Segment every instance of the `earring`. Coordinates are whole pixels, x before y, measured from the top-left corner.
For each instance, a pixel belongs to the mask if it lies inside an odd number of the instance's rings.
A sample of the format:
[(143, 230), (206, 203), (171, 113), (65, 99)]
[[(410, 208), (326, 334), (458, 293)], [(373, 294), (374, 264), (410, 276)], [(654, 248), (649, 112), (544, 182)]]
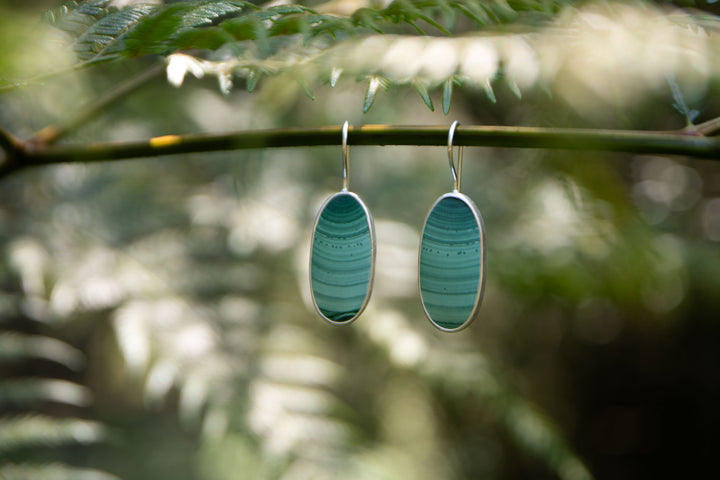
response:
[(481, 215), (473, 201), (459, 191), (462, 171), (462, 146), (459, 146), (457, 171), (453, 159), (453, 136), (459, 122), (455, 121), (450, 127), (448, 137), (448, 158), (453, 179), (453, 191), (440, 196), (431, 207), (424, 224), (419, 255), (419, 287), (422, 304), (426, 315), (433, 325), (443, 331), (451, 332), (460, 330), (468, 326), (477, 315), (484, 292), (485, 268), (485, 247), (484, 228)]
[(376, 246), (373, 220), (366, 206), (356, 194), (349, 191), (349, 149), (347, 144), (348, 132), (348, 121), (342, 126), (342, 147), (343, 173), (342, 190), (328, 197), (321, 207), (314, 224), (310, 265), (310, 278), (312, 299), (316, 310), (324, 319), (333, 324), (346, 324), (355, 320), (363, 311), (369, 300), (373, 282)]

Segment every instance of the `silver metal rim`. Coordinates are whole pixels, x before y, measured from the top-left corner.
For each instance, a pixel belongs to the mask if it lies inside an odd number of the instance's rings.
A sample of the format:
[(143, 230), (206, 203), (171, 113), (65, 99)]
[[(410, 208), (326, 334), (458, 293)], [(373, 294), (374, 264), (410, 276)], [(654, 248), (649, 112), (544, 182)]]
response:
[[(317, 214), (313, 226), (313, 232), (310, 247), (309, 270), (309, 284), (311, 297), (315, 311), (324, 319), (328, 322), (334, 325), (346, 325), (354, 322), (363, 312), (369, 302), (372, 292), (375, 273), (376, 241), (374, 221), (367, 207), (357, 194), (347, 191), (340, 191), (331, 195), (324, 201)], [(364, 211), (366, 220), (368, 224), (371, 243), (371, 257), (370, 274), (368, 284), (368, 290), (362, 305), (355, 316), (347, 320), (341, 322), (335, 321), (329, 318), (322, 313), (317, 304), (312, 286), (312, 250), (320, 217), (325, 208), (335, 197), (344, 195), (351, 196), (357, 201)]]
[(478, 208), (470, 197), (458, 192), (449, 192), (441, 196), (433, 203), (426, 216), (420, 238), (422, 246), (422, 241), (430, 214), (438, 203), (446, 198), (456, 198), (460, 200), (468, 206), (474, 217), (479, 230), (481, 259), (480, 272), (478, 283), (478, 290), (473, 308), (470, 314), (463, 324), (453, 329), (449, 329), (441, 326), (434, 320), (427, 310), (423, 297), (420, 281), (419, 268), (422, 252), (422, 248), (418, 248), (418, 289), (424, 313), (433, 326), (442, 331), (447, 332), (456, 332), (467, 328), (475, 319), (478, 315), (484, 294), (486, 263), (486, 247), (484, 223)]
[(462, 145), (458, 147), (458, 157), (457, 168), (455, 165), (453, 154), (453, 142), (456, 129), (460, 124), (460, 122), (456, 120), (451, 125), (448, 132), (448, 160), (450, 167), (453, 180), (453, 191), (459, 192), (460, 188), (462, 172), (463, 149)]

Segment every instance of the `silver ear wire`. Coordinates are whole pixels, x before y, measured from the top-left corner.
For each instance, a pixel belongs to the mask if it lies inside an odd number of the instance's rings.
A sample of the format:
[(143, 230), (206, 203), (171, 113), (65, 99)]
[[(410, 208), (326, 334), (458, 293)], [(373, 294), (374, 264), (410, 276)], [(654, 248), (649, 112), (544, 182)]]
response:
[(349, 187), (349, 149), (347, 141), (348, 141), (348, 133), (349, 125), (348, 121), (345, 121), (342, 127), (342, 152), (343, 168), (342, 191), (348, 191)]
[(459, 145), (458, 156), (458, 161), (457, 168), (455, 167), (453, 155), (453, 140), (456, 128), (460, 125), (459, 121), (454, 121), (450, 127), (448, 134), (448, 159), (453, 179), (453, 191), (458, 192), (460, 191), (460, 185), (461, 181), (462, 169), (463, 147)]

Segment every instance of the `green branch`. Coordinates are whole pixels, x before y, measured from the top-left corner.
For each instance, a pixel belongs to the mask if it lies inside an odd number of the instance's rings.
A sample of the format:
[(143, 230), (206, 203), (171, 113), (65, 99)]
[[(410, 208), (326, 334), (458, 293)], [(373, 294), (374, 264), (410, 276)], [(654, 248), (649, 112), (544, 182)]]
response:
[(720, 118), (714, 118), (703, 123), (694, 125), (690, 125), (683, 130), (688, 133), (688, 134), (706, 136), (714, 135), (720, 132)]
[(0, 176), (3, 176), (21, 168), (24, 162), (21, 161), (24, 156), (24, 146), (22, 142), (10, 133), (0, 129), (0, 148), (4, 154), (0, 156)]
[[(144, 157), (231, 150), (288, 147), (341, 145), (341, 126), (327, 126), (312, 128), (293, 128), (250, 131), (235, 133), (195, 135), (169, 135), (141, 141), (118, 143), (93, 143), (73, 145), (52, 145), (34, 141), (21, 143), (6, 133), (0, 135), (0, 144), (6, 152), (6, 161), (0, 165), (0, 177), (27, 167), (66, 163), (90, 163)], [(720, 159), (720, 137), (710, 137), (687, 131), (663, 132), (491, 126), (461, 126), (456, 130), (454, 144), (460, 146), (588, 150), (688, 156), (715, 160)], [(353, 146), (386, 145), (447, 146), (448, 126), (411, 126), (365, 125), (349, 127), (348, 143)]]
[(10, 93), (11, 92), (33, 86), (41, 85), (46, 82), (53, 80), (59, 77), (73, 73), (101, 63), (108, 63), (106, 62), (85, 62), (63, 68), (22, 80), (9, 81), (4, 79), (0, 81), (0, 94)]
[(165, 72), (164, 64), (157, 63), (133, 77), (121, 83), (117, 86), (79, 111), (71, 118), (62, 125), (54, 125), (46, 127), (36, 133), (32, 141), (41, 143), (47, 145), (52, 144), (71, 133), (98, 115), (102, 113), (109, 107), (145, 85), (152, 80), (160, 76)]

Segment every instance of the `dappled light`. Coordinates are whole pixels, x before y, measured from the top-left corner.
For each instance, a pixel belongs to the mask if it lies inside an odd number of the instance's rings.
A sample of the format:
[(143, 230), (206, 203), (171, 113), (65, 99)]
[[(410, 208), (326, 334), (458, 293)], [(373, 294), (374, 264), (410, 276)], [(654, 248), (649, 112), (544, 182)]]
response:
[(366, 325), (367, 333), (373, 341), (383, 346), (388, 352), (390, 359), (401, 366), (414, 366), (424, 361), (428, 352), (428, 346), (425, 339), (409, 323), (408, 319), (396, 311), (386, 311), (373, 315)]
[(706, 202), (703, 208), (703, 215), (702, 219), (704, 232), (709, 240), (716, 242), (720, 241), (720, 198), (715, 198)]
[(645, 158), (636, 160), (637, 180), (633, 188), (633, 197), (636, 203), (643, 213), (651, 223), (659, 223), (666, 219), (671, 212), (682, 212), (690, 209), (701, 199), (702, 179), (695, 170), (670, 159), (661, 157)]

